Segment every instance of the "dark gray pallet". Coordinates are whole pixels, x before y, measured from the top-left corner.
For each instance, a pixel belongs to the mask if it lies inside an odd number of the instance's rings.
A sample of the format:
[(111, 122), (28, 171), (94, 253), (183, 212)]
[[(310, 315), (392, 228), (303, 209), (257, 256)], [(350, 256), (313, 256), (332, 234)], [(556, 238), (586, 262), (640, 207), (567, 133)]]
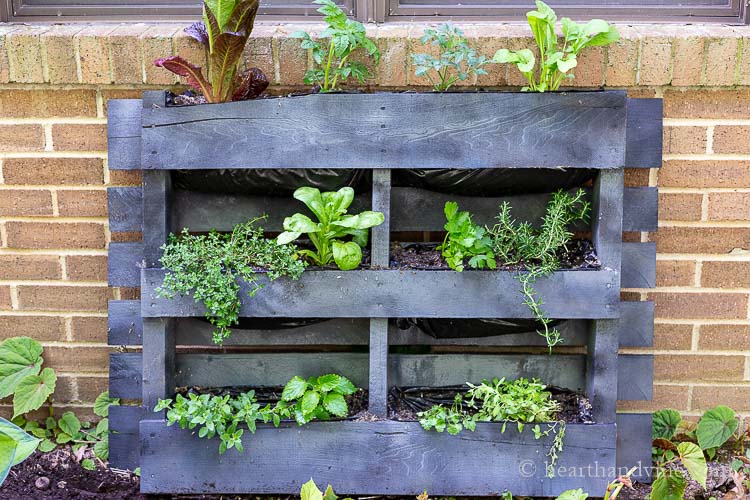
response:
[[(519, 434), (511, 427), (501, 434), (499, 424), (480, 423), (474, 433), (466, 431), (458, 436), (424, 431), (417, 422), (314, 422), (300, 429), (294, 424), (284, 424), (278, 429), (262, 425), (254, 435), (247, 434), (243, 455), (231, 450), (219, 456), (217, 440), (198, 439), (177, 426), (169, 427), (162, 421), (141, 421), (142, 469), (141, 488), (144, 493), (185, 493), (199, 491), (231, 494), (251, 491), (260, 495), (297, 491), (311, 476), (319, 484), (333, 484), (338, 494), (410, 495), (426, 490), (432, 495), (498, 495), (506, 489), (520, 496), (555, 496), (568, 489), (583, 488), (587, 491), (604, 491), (609, 477), (573, 477), (559, 474), (553, 479), (545, 477), (543, 459), (550, 444), (550, 439), (535, 440), (529, 428)], [(559, 471), (590, 464), (615, 470), (614, 424), (569, 424), (566, 431), (564, 449), (559, 461)]]
[(620, 413), (617, 417), (617, 475), (625, 475), (632, 468), (636, 466), (636, 470), (631, 477), (640, 482), (650, 483), (653, 479), (652, 475), (651, 460), (652, 438), (652, 414)]

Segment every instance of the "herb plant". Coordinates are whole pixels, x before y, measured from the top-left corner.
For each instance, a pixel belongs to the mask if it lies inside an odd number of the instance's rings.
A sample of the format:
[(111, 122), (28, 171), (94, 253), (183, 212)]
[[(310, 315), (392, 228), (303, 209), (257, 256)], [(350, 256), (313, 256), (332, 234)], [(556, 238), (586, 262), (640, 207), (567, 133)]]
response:
[[(381, 212), (365, 211), (353, 216), (346, 213), (354, 198), (354, 190), (349, 187), (342, 188), (335, 192), (320, 192), (317, 188), (301, 187), (293, 193), (294, 198), (303, 202), (319, 221), (315, 222), (306, 215), (299, 213), (285, 219), (283, 225), (285, 231), (278, 236), (276, 243), (282, 247), (295, 240), (303, 234), (307, 234), (316, 250), (301, 249), (297, 252), (318, 266), (325, 266), (333, 261), (342, 270), (350, 270), (356, 268), (362, 261), (362, 247), (367, 245), (369, 228), (380, 225), (384, 222), (384, 216)], [(352, 236), (352, 241), (345, 241), (341, 239)]]
[(492, 247), (491, 235), (485, 228), (473, 223), (469, 212), (465, 211), (458, 212), (458, 204), (454, 202), (446, 202), (444, 209), (447, 221), (444, 227), (447, 232), (443, 244), (438, 247), (449, 266), (460, 273), (465, 269), (465, 264), (468, 258), (468, 265), (472, 268), (482, 268), (487, 267), (491, 269), (496, 269), (496, 262)]
[(449, 23), (433, 28), (426, 28), (421, 39), (423, 45), (430, 44), (439, 48), (440, 52), (438, 57), (425, 53), (412, 54), (412, 58), (416, 76), (426, 76), (431, 83), (435, 92), (445, 92), (458, 81), (464, 81), (473, 74), (482, 75), (488, 73), (481, 67), (490, 62), (485, 56), (478, 56), (475, 50), (470, 47), (464, 35), (463, 31)]
[(39, 408), (50, 398), (55, 389), (57, 377), (53, 369), (48, 367), (42, 369), (43, 360), (42, 356), (43, 348), (40, 343), (28, 337), (15, 337), (4, 340), (0, 346), (0, 399), (13, 395), (13, 417), (15, 418)]
[[(321, 5), (318, 12), (324, 15), (323, 21), (328, 25), (320, 34), (317, 40), (305, 31), (299, 31), (292, 33), (289, 37), (301, 39), (301, 49), (311, 49), (315, 68), (306, 72), (303, 80), (306, 84), (319, 86), (321, 92), (337, 91), (341, 82), (345, 82), (350, 77), (354, 77), (362, 84), (370, 75), (369, 71), (363, 62), (351, 60), (352, 54), (360, 48), (364, 49), (369, 56), (374, 58), (375, 64), (379, 62), (380, 54), (375, 44), (367, 38), (365, 28), (362, 23), (348, 19), (345, 13), (331, 0), (313, 0), (313, 3)], [(318, 40), (328, 40), (327, 45)]]
[(619, 34), (615, 27), (600, 19), (594, 19), (585, 24), (579, 24), (567, 18), (561, 20), (563, 37), (562, 46), (559, 45), (555, 29), (557, 17), (553, 9), (540, 0), (536, 0), (537, 10), (527, 12), (527, 18), (539, 51), (539, 67), (536, 71), (537, 62), (534, 53), (529, 49), (514, 51), (503, 49), (498, 50), (493, 58), (493, 62), (515, 64), (530, 84), (522, 90), (541, 92), (558, 90), (564, 79), (574, 77), (570, 71), (578, 65), (577, 56), (585, 47), (604, 46), (619, 40)]
[(344, 396), (356, 393), (356, 387), (345, 377), (335, 374), (328, 374), (317, 377), (312, 377), (306, 380), (298, 376), (291, 379), (284, 388), (280, 401), (275, 409), (283, 418), (294, 418), (299, 425), (303, 425), (315, 419), (326, 420), (330, 419), (331, 415), (339, 417), (346, 417), (348, 413), (348, 407)]
[(250, 68), (238, 75), (238, 68), (244, 48), (252, 31), (260, 0), (205, 0), (203, 7), (203, 20), (188, 26), (184, 31), (197, 40), (206, 48), (208, 64), (208, 75), (204, 77), (201, 67), (193, 64), (178, 56), (174, 56), (156, 60), (154, 64), (186, 78), (189, 84), (203, 95), (208, 103), (217, 103), (255, 98), (263, 92), (268, 85), (268, 80), (259, 68)]
[(446, 430), (451, 435), (455, 435), (465, 428), (466, 430), (474, 431), (476, 427), (477, 415), (468, 413), (463, 407), (463, 398), (461, 394), (456, 394), (453, 405), (449, 408), (443, 405), (435, 405), (426, 411), (418, 414), (420, 423), (425, 430), (429, 430), (433, 428), (440, 433)]
[(242, 279), (249, 284), (248, 296), (254, 296), (263, 286), (257, 282), (255, 268), (265, 268), (269, 279), (274, 280), (282, 276), (288, 276), (296, 280), (304, 270), (304, 263), (297, 259), (295, 245), (277, 246), (274, 241), (264, 237), (263, 230), (255, 225), (259, 218), (235, 226), (231, 234), (223, 234), (213, 231), (206, 235), (191, 235), (186, 228), (179, 237), (171, 234), (167, 243), (163, 248), (162, 264), (168, 271), (162, 285), (158, 290), (159, 296), (171, 298), (178, 294), (192, 293), (193, 298), (206, 306), (206, 318), (216, 327), (212, 340), (220, 345), (231, 333), (229, 327), (237, 323), (241, 304), (237, 279)]

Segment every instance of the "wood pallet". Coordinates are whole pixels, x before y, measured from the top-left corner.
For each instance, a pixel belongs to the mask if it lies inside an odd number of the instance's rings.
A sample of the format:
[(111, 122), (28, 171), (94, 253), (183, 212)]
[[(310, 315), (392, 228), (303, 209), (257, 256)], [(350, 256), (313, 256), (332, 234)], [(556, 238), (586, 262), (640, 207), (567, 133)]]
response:
[[(657, 188), (623, 188), (623, 168), (653, 168), (661, 165), (662, 112), (660, 99), (628, 99), (623, 91), (555, 94), (473, 93), (320, 95), (189, 107), (167, 107), (164, 92), (146, 92), (142, 100), (110, 100), (108, 131), (111, 169), (143, 169), (143, 187), (109, 188), (110, 231), (143, 233), (142, 241), (109, 244), (109, 286), (141, 288), (141, 299), (109, 302), (109, 344), (129, 348), (111, 355), (110, 394), (135, 404), (110, 409), (110, 458), (115, 467), (141, 467), (143, 493), (296, 493), (309, 476), (346, 494), (382, 494), (495, 495), (506, 489), (523, 496), (555, 495), (571, 487), (601, 492), (617, 467), (650, 466), (650, 414), (616, 414), (616, 401), (652, 398), (653, 360), (650, 355), (618, 354), (618, 348), (653, 346), (653, 303), (620, 301), (620, 289), (655, 287), (655, 246), (651, 243), (622, 243), (622, 233), (657, 230)], [(561, 319), (566, 348), (549, 356), (539, 349), (545, 341), (535, 333), (464, 339), (433, 339), (414, 328), (400, 331), (391, 320), (406, 317), (447, 318), (530, 317), (513, 274), (507, 271), (439, 271), (372, 269), (349, 271), (306, 271), (298, 281), (276, 280), (242, 304), (241, 316), (331, 318), (323, 322), (288, 330), (235, 330), (221, 351), (211, 346), (211, 326), (201, 318), (205, 309), (188, 297), (166, 300), (154, 294), (165, 274), (159, 265), (160, 248), (169, 234), (187, 226), (191, 231), (229, 230), (236, 224), (267, 212), (266, 230), (280, 231), (283, 218), (304, 208), (295, 199), (191, 192), (171, 188), (171, 171), (179, 169), (248, 168), (372, 168), (371, 194), (358, 193), (353, 212), (368, 208), (385, 213), (385, 223), (371, 231), (372, 265), (387, 268), (391, 232), (443, 230), (443, 204), (450, 199), (476, 214), (476, 222), (489, 224), (501, 200), (511, 201), (515, 212), (530, 220), (543, 215), (549, 194), (487, 198), (451, 196), (391, 185), (391, 168), (552, 168), (556, 167), (598, 169), (587, 195), (594, 206), (590, 230), (602, 269), (559, 271), (535, 284), (550, 317)], [(559, 468), (595, 467), (573, 477), (545, 478), (544, 456), (549, 443), (512, 430), (501, 435), (498, 424), (480, 424), (475, 432), (456, 437), (423, 431), (418, 423), (388, 421), (366, 422), (317, 422), (307, 425), (260, 426), (256, 435), (248, 435), (244, 455), (231, 450), (219, 457), (216, 444), (166, 424), (162, 415), (150, 412), (158, 398), (172, 397), (176, 386), (281, 385), (294, 375), (310, 376), (330, 372), (341, 373), (369, 391), (369, 411), (385, 417), (388, 388), (403, 385), (449, 385), (495, 377), (538, 377), (547, 383), (585, 392), (593, 404), (596, 425), (569, 424)], [(389, 354), (389, 346), (420, 346), (433, 352), (422, 354)]]

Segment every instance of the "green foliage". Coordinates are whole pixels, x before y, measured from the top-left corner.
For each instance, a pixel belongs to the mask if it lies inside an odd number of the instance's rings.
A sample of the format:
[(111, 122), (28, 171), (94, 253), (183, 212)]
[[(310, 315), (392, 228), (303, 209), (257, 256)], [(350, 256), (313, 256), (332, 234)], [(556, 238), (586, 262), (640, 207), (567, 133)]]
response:
[(426, 28), (421, 39), (423, 45), (430, 44), (439, 48), (440, 52), (438, 57), (425, 53), (412, 54), (413, 63), (416, 67), (415, 72), (416, 76), (426, 76), (436, 92), (445, 92), (458, 81), (465, 81), (471, 74), (482, 75), (488, 73), (481, 67), (489, 62), (485, 56), (478, 56), (475, 50), (470, 47), (464, 35), (463, 31), (449, 23), (445, 23), (436, 28)]
[(569, 490), (565, 491), (557, 497), (557, 500), (585, 500), (589, 498), (589, 495), (579, 488), (575, 490)]
[[(312, 478), (301, 487), (300, 495), (301, 500), (336, 500), (339, 498), (334, 492), (330, 484), (326, 487), (325, 493), (319, 489)], [(342, 500), (351, 500), (349, 497)]]
[(326, 420), (330, 419), (331, 415), (339, 417), (346, 417), (348, 413), (348, 407), (344, 397), (356, 393), (356, 387), (345, 377), (335, 374), (329, 374), (316, 377), (311, 377), (306, 380), (298, 376), (291, 379), (284, 388), (281, 399), (275, 410), (284, 418), (294, 418), (299, 425), (303, 425), (315, 419)]
[(664, 439), (669, 440), (673, 439), (677, 431), (679, 425), (682, 419), (678, 411), (671, 409), (659, 410), (653, 414), (652, 433), (654, 439)]
[(111, 398), (109, 395), (109, 391), (105, 391), (98, 395), (95, 401), (94, 406), (94, 412), (97, 416), (104, 417), (108, 417), (109, 413), (109, 406), (119, 406), (120, 402), (119, 398)]
[(654, 481), (652, 487), (651, 493), (649, 498), (653, 500), (683, 500), (684, 494), (687, 484), (686, 480), (682, 473), (678, 470), (662, 470)]
[(203, 20), (187, 27), (184, 31), (203, 45), (207, 51), (208, 77), (204, 76), (201, 67), (193, 64), (178, 56), (174, 56), (156, 60), (154, 64), (186, 78), (189, 84), (204, 96), (209, 103), (216, 103), (253, 98), (258, 96), (268, 86), (268, 80), (260, 69), (251, 68), (238, 75), (238, 68), (244, 48), (252, 31), (260, 0), (205, 0), (203, 7)]
[(705, 412), (697, 424), (696, 435), (699, 446), (703, 450), (721, 447), (737, 430), (739, 426), (739, 422), (734, 411), (726, 406), (720, 405)]
[[(282, 247), (297, 239), (303, 234), (307, 234), (315, 248), (315, 252), (306, 248), (297, 252), (319, 266), (325, 266), (333, 261), (342, 270), (351, 270), (360, 265), (362, 258), (362, 247), (367, 245), (369, 228), (377, 226), (384, 222), (384, 216), (381, 212), (365, 211), (353, 216), (346, 213), (354, 198), (354, 190), (349, 187), (342, 188), (335, 192), (320, 192), (317, 188), (301, 187), (294, 192), (294, 198), (304, 203), (315, 216), (319, 222), (314, 221), (304, 214), (297, 213), (285, 219), (283, 225), (285, 231), (278, 236), (277, 244)], [(343, 241), (343, 238), (351, 236), (352, 241)]]
[[(299, 31), (292, 33), (289, 37), (301, 39), (301, 48), (312, 51), (315, 68), (306, 72), (304, 78), (306, 84), (319, 86), (322, 92), (326, 92), (338, 90), (340, 82), (344, 82), (350, 77), (354, 77), (362, 84), (370, 75), (369, 71), (363, 62), (351, 60), (350, 55), (360, 48), (364, 49), (369, 57), (373, 57), (376, 64), (380, 61), (380, 54), (375, 44), (367, 38), (365, 28), (362, 23), (348, 19), (345, 13), (331, 0), (313, 0), (313, 3), (321, 5), (318, 12), (324, 15), (323, 21), (328, 25), (320, 34), (317, 40), (312, 38), (310, 34), (305, 31)], [(329, 40), (326, 47), (320, 40)]]
[(696, 444), (688, 442), (682, 442), (677, 447), (678, 455), (683, 465), (687, 470), (691, 477), (700, 484), (705, 489), (706, 485), (707, 469), (707, 464), (702, 449)]
[(444, 227), (447, 232), (443, 244), (438, 247), (449, 266), (458, 272), (462, 272), (465, 268), (467, 259), (470, 268), (482, 268), (487, 267), (491, 269), (496, 269), (496, 262), (492, 247), (491, 237), (487, 229), (472, 222), (471, 215), (468, 211), (458, 211), (458, 203), (449, 201), (445, 203), (444, 211), (447, 221)]
[(619, 40), (619, 34), (615, 27), (600, 19), (594, 19), (585, 24), (579, 24), (567, 18), (562, 18), (562, 46), (559, 45), (555, 29), (557, 17), (553, 9), (540, 0), (536, 0), (537, 10), (528, 12), (527, 19), (533, 33), (539, 52), (539, 70), (535, 71), (537, 61), (533, 52), (529, 49), (514, 51), (503, 49), (498, 50), (493, 58), (493, 62), (515, 64), (530, 84), (522, 90), (533, 91), (541, 92), (558, 90), (564, 79), (570, 79), (574, 77), (571, 70), (577, 66), (577, 56), (585, 47), (604, 46)]
[(41, 440), (28, 434), (14, 424), (3, 418), (0, 418), (0, 486), (4, 482), (12, 466), (19, 464), (31, 455), (36, 449)]
[(175, 399), (160, 399), (155, 407), (154, 412), (166, 411), (168, 425), (179, 424), (182, 429), (198, 429), (198, 438), (209, 438), (216, 436), (220, 438), (219, 450), (222, 455), (227, 449), (234, 448), (243, 453), (242, 437), (245, 430), (239, 426), (245, 425), (251, 433), (255, 433), (258, 422), (268, 423), (272, 422), (277, 428), (283, 418), (294, 418), (300, 426), (314, 419), (329, 419), (333, 415), (344, 418), (348, 413), (348, 406), (343, 396), (355, 393), (357, 388), (345, 377), (334, 374), (328, 374), (306, 380), (295, 375), (286, 385), (282, 393), (282, 399), (273, 408), (270, 404), (263, 407), (258, 403), (254, 390), (234, 396), (229, 395), (219, 396), (208, 394), (198, 395), (191, 392), (187, 398), (178, 394)]
[(0, 344), (0, 398), (13, 395), (14, 418), (39, 408), (47, 401), (54, 391), (57, 377), (53, 369), (49, 368), (41, 369), (43, 361), (42, 354), (43, 348), (38, 342), (28, 337), (14, 337), (7, 339)]
[(162, 264), (167, 270), (163, 284), (157, 291), (161, 297), (173, 298), (177, 294), (185, 295), (191, 293), (195, 300), (204, 304), (206, 308), (206, 316), (215, 327), (212, 340), (219, 345), (230, 336), (230, 326), (237, 324), (241, 305), (238, 277), (249, 285), (248, 295), (252, 297), (263, 287), (256, 280), (256, 268), (267, 268), (266, 275), (271, 281), (286, 275), (296, 280), (304, 270), (304, 263), (297, 258), (295, 245), (277, 246), (273, 240), (264, 238), (262, 229), (254, 225), (264, 217), (236, 225), (230, 235), (212, 231), (207, 235), (191, 235), (186, 228), (179, 237), (171, 233), (167, 244), (163, 248)]
[(453, 405), (449, 408), (442, 405), (434, 405), (428, 411), (418, 413), (419, 421), (422, 426), (425, 430), (435, 429), (439, 433), (445, 430), (451, 435), (455, 435), (465, 428), (471, 431), (475, 430), (478, 417), (469, 413), (463, 409), (462, 396), (458, 393), (455, 397)]

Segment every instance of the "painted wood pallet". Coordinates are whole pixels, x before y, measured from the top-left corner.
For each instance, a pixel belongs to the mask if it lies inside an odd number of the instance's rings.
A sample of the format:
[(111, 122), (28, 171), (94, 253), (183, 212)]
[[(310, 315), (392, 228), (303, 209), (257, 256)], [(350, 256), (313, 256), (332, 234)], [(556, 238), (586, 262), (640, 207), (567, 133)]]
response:
[[(163, 416), (149, 411), (158, 398), (172, 396), (177, 385), (280, 385), (294, 375), (336, 370), (369, 390), (370, 412), (385, 418), (387, 392), (391, 385), (445, 385), (497, 376), (529, 376), (588, 394), (598, 424), (569, 427), (561, 464), (580, 467), (593, 462), (606, 469), (650, 464), (650, 415), (616, 413), (616, 401), (652, 398), (653, 361), (650, 355), (618, 354), (618, 349), (653, 345), (653, 303), (620, 301), (620, 289), (655, 286), (655, 246), (651, 243), (622, 243), (622, 233), (657, 230), (657, 191), (655, 187), (623, 188), (623, 168), (652, 168), (661, 166), (661, 99), (628, 99), (624, 92), (577, 92), (565, 94), (428, 94), (322, 95), (182, 108), (166, 107), (164, 92), (145, 92), (143, 99), (109, 102), (109, 166), (113, 169), (144, 169), (142, 187), (109, 188), (110, 229), (116, 233), (143, 232), (142, 241), (110, 244), (109, 286), (141, 288), (141, 300), (110, 301), (109, 343), (126, 349), (111, 355), (111, 394), (135, 402), (112, 411), (109, 455), (114, 466), (142, 468), (142, 490), (149, 493), (296, 493), (308, 476), (333, 483), (342, 494), (416, 494), (426, 488), (433, 494), (491, 495), (508, 488), (520, 495), (555, 494), (570, 487), (599, 491), (610, 477), (545, 478), (525, 475), (516, 466), (525, 459), (543, 471), (542, 443), (511, 433), (500, 435), (496, 424), (459, 438), (421, 431), (418, 424), (392, 421), (315, 423), (307, 427), (260, 428), (245, 455), (214, 457), (219, 444), (164, 425)], [(279, 231), (283, 217), (305, 209), (296, 199), (173, 190), (170, 171), (210, 168), (317, 168), (372, 168), (372, 188), (357, 195), (356, 208), (383, 211), (387, 222), (371, 231), (371, 268), (347, 272), (307, 271), (298, 282), (283, 279), (270, 283), (241, 309), (249, 329), (236, 329), (221, 352), (211, 345), (211, 326), (201, 318), (204, 310), (189, 297), (165, 300), (154, 294), (165, 274), (159, 267), (160, 248), (169, 234), (187, 226), (193, 231), (222, 230), (266, 212), (265, 229)], [(476, 222), (489, 224), (501, 201), (510, 201), (519, 218), (535, 222), (544, 211), (549, 194), (494, 197), (461, 197), (390, 185), (393, 168), (585, 168), (599, 171), (586, 195), (593, 205), (592, 224), (574, 229), (590, 232), (603, 267), (598, 270), (562, 271), (536, 284), (549, 315), (560, 319), (566, 346), (561, 354), (545, 355), (544, 342), (535, 332), (480, 338), (435, 339), (415, 328), (397, 329), (394, 318), (426, 317), (459, 318), (502, 317), (529, 318), (512, 272), (388, 270), (390, 238), (400, 232), (441, 231), (443, 223), (442, 205), (450, 199), (477, 214)], [(253, 318), (290, 317), (331, 318), (302, 328), (281, 330), (252, 329)], [(333, 135), (323, 126), (329, 115), (357, 117)], [(361, 464), (344, 472), (322, 464)], [(332, 304), (321, 304), (319, 296), (336, 297)], [(471, 464), (472, 475), (452, 464)], [(363, 450), (380, 450), (375, 462)], [(466, 481), (480, 471), (487, 480)]]

